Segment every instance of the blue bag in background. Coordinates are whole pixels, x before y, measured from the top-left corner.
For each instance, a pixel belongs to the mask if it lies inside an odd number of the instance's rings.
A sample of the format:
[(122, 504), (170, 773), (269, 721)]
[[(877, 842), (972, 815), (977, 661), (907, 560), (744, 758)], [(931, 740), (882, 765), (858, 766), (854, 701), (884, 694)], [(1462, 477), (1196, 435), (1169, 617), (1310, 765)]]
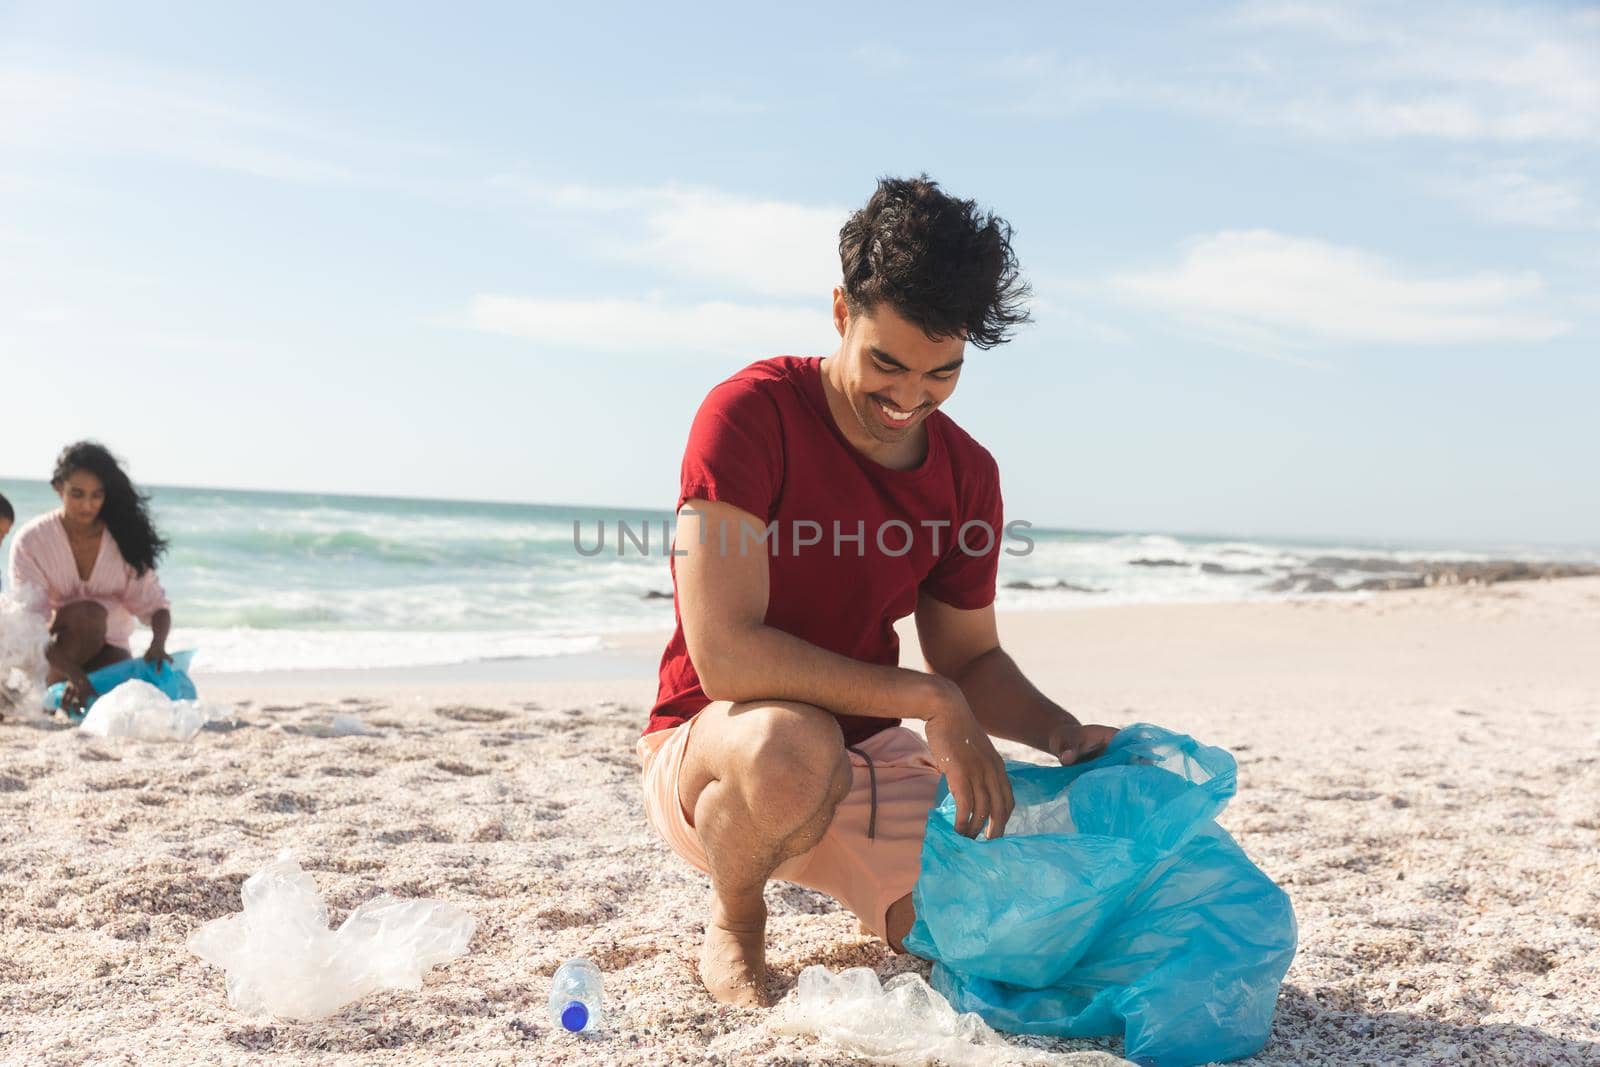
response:
[(914, 899), (917, 921), (904, 943), (910, 951), (935, 962), (931, 982), (959, 1012), (974, 1011), (1002, 1031), (1072, 1037), (1123, 1035), (1127, 1059), (1167, 1067), (1233, 1059), (1259, 1052), (1269, 1035), (1280, 984), (1295, 953), (1296, 926), (1290, 901), (1214, 821), (1236, 789), (1236, 766), (1229, 752), (1141, 723), (1120, 731), (1097, 760), (1062, 768), (1008, 762), (1016, 808), (1003, 838), (966, 839), (954, 831), (955, 804), (944, 785), (929, 818)]
[[(80, 721), (96, 700), (124, 682), (132, 680), (142, 680), (155, 686), (173, 700), (197, 699), (197, 690), (188, 672), (195, 650), (191, 649), (173, 653), (171, 664), (163, 663), (159, 668), (153, 668), (140, 657), (134, 657), (91, 672), (86, 676), (97, 694), (88, 700), (82, 710), (65, 713), (74, 721)], [(58, 681), (46, 690), (44, 704), (47, 711), (59, 710), (66, 683)]]

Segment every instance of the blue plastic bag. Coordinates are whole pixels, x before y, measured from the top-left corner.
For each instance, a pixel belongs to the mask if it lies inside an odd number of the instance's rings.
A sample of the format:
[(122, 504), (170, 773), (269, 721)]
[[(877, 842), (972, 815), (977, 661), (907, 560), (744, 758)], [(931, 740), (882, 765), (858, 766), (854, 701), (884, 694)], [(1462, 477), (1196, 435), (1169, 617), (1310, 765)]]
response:
[(1154, 726), (1141, 724), (1120, 731), (1097, 760), (1064, 768), (1008, 763), (1017, 808), (1003, 838), (966, 839), (954, 831), (955, 803), (944, 786), (930, 815), (914, 897), (917, 921), (905, 941), (908, 950), (935, 962), (931, 983), (960, 1011), (975, 1011), (1000, 1031), (1073, 1037), (1123, 1035), (1128, 1059), (1166, 1067), (1240, 1058), (1260, 1050), (1269, 1036), (1278, 990), (1296, 949), (1296, 926), (1289, 897), (1252, 863), (1214, 819), (1236, 790), (1236, 764), (1228, 752)]
[[(80, 710), (65, 713), (74, 721), (80, 721), (96, 700), (118, 685), (131, 680), (142, 680), (155, 686), (173, 700), (197, 699), (197, 690), (188, 672), (195, 650), (185, 650), (171, 654), (171, 664), (164, 663), (158, 668), (153, 668), (140, 657), (134, 657), (91, 672), (87, 676), (95, 692)], [(46, 710), (53, 711), (60, 708), (65, 688), (65, 682), (57, 682), (46, 690), (44, 701)]]

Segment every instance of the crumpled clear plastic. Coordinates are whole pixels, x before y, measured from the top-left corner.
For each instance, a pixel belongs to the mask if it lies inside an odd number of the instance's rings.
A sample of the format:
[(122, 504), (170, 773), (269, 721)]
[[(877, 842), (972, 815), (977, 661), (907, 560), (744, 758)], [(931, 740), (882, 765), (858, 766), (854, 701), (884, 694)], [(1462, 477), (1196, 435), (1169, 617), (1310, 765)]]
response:
[(1071, 798), (1064, 792), (1056, 797), (1035, 803), (1021, 804), (1014, 809), (1005, 826), (1005, 836), (1013, 838), (1044, 834), (1071, 834), (1077, 831), (1071, 812)]
[(1123, 1067), (1128, 1061), (1103, 1052), (1050, 1052), (1023, 1048), (1007, 1042), (974, 1013), (959, 1014), (916, 973), (897, 974), (881, 985), (873, 970), (858, 966), (836, 975), (820, 964), (804, 969), (788, 1006), (770, 1025), (779, 1033), (815, 1035), (868, 1062), (908, 1067), (939, 1064), (948, 1067), (1001, 1067), (1006, 1064), (1039, 1067)]
[(425, 971), (465, 954), (475, 928), (475, 918), (456, 905), (429, 899), (403, 900), (386, 894), (358, 906), (337, 930), (329, 930), (326, 907), (312, 879), (286, 851), (274, 862), (246, 880), (242, 890), (243, 912), (213, 920), (191, 934), (187, 945), (197, 956), (225, 970), (229, 1005), (242, 1012), (299, 1021), (322, 1020), (362, 997), (383, 989), (420, 989)]
[[(77, 720), (100, 699), (130, 681), (137, 680), (153, 685), (173, 700), (193, 700), (197, 698), (197, 690), (189, 674), (195, 650), (190, 649), (172, 653), (170, 662), (152, 666), (141, 657), (133, 657), (88, 673), (87, 677), (95, 692), (89, 699), (86, 709), (65, 712), (69, 719)], [(65, 682), (56, 682), (45, 691), (44, 708), (52, 711), (60, 709), (65, 689)]]
[(84, 733), (98, 737), (162, 741), (191, 741), (207, 723), (233, 720), (234, 714), (230, 707), (205, 704), (192, 700), (174, 700), (150, 683), (140, 680), (125, 681), (95, 702), (77, 728)]
[(1260, 1050), (1270, 1034), (1279, 988), (1296, 950), (1296, 924), (1289, 899), (1214, 821), (1236, 790), (1236, 764), (1229, 753), (1149, 724), (1120, 730), (1097, 760), (1062, 768), (1008, 764), (1016, 808), (1002, 838), (973, 840), (955, 833), (953, 801), (942, 788), (939, 804), (930, 812), (914, 899), (917, 919), (905, 943), (910, 951), (935, 962), (931, 983), (958, 1010), (979, 1012), (990, 1025), (1007, 1032), (1076, 1037), (1123, 1035), (1129, 1059), (1169, 1067), (1239, 1058)]
[(41, 716), (41, 704), (47, 670), (46, 652), (50, 642), (46, 621), (35, 606), (36, 593), (30, 589), (16, 589), (0, 594), (0, 715)]
[(336, 738), (354, 736), (378, 736), (378, 732), (369, 728), (356, 714), (339, 714), (326, 721), (275, 724), (277, 728), (287, 733), (322, 738)]

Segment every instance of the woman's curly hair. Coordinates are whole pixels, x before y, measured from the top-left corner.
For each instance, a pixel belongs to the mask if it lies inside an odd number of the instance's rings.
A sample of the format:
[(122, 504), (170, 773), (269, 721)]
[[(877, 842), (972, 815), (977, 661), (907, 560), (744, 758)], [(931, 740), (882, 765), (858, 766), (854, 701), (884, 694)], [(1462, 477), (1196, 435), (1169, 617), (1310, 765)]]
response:
[(99, 515), (126, 562), (141, 576), (155, 568), (158, 559), (167, 550), (167, 543), (156, 531), (148, 513), (148, 496), (135, 488), (111, 452), (97, 442), (81, 441), (66, 446), (59, 455), (51, 481), (51, 486), (59, 491), (70, 476), (80, 470), (92, 473), (101, 481), (106, 495)]
[(925, 175), (912, 179), (882, 178), (867, 205), (850, 217), (840, 231), (839, 248), (847, 303), (853, 312), (869, 312), (884, 302), (936, 341), (959, 335), (982, 350), (1007, 342), (1012, 328), (1031, 320), (1023, 303), (1030, 294), (1011, 247), (1012, 227), (992, 213), (981, 213), (974, 201), (950, 197)]

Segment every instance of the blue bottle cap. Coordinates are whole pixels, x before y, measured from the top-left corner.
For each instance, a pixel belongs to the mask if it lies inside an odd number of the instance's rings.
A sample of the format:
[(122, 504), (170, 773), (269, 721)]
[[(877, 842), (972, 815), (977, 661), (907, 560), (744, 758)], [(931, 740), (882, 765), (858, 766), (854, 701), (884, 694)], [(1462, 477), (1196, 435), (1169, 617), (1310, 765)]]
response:
[(583, 1031), (589, 1020), (589, 1011), (586, 1005), (580, 1001), (571, 1001), (563, 1010), (560, 1017), (561, 1022), (564, 1028), (574, 1033)]

